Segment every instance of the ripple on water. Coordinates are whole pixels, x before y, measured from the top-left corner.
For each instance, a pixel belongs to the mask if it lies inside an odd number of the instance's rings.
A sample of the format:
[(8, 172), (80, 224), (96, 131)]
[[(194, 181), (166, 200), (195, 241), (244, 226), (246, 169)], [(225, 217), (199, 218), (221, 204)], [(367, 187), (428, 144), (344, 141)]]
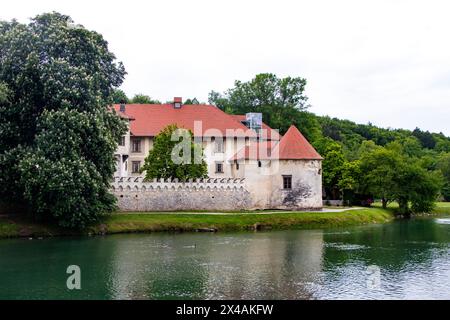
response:
[(337, 243), (325, 243), (325, 247), (334, 248), (338, 249), (339, 250), (345, 250), (343, 251), (350, 250), (361, 250), (368, 249), (371, 247), (364, 245), (355, 244)]
[(435, 222), (439, 224), (450, 224), (450, 218), (438, 218), (440, 219), (435, 219)]

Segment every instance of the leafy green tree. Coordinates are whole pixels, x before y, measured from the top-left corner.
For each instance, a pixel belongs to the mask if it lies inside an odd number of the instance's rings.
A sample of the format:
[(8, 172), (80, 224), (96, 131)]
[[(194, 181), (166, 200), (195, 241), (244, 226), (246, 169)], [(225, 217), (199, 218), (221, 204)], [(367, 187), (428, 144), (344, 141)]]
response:
[(339, 182), (342, 178), (342, 172), (344, 165), (346, 161), (343, 151), (342, 145), (336, 142), (329, 138), (323, 138), (316, 143), (315, 146), (320, 154), (324, 157), (322, 164), (322, 168), (323, 172), (322, 175), (323, 183), (327, 193), (327, 197), (331, 194), (332, 199), (339, 199), (342, 188), (339, 187)]
[[(434, 172), (428, 171), (423, 168), (416, 162), (409, 163), (404, 161), (399, 168), (394, 179), (396, 186), (392, 191), (393, 196), (399, 205), (399, 212), (408, 216), (410, 215), (411, 211), (416, 213), (429, 212), (434, 208), (437, 198), (442, 187), (442, 177), (439, 172)], [(411, 208), (408, 206), (411, 202)]]
[(189, 105), (198, 105), (201, 103), (197, 100), (198, 99), (194, 97), (193, 99), (187, 99), (184, 103), (184, 104)]
[(118, 104), (125, 104), (130, 103), (130, 101), (126, 94), (123, 90), (119, 89), (117, 89), (113, 91), (112, 100), (113, 98), (113, 103)]
[(418, 128), (416, 128), (412, 133), (421, 143), (424, 148), (434, 149), (436, 142), (433, 135), (428, 131), (423, 131)]
[(81, 227), (97, 219), (100, 215), (113, 209), (115, 204), (113, 196), (108, 192), (115, 167), (113, 153), (121, 136), (125, 133), (126, 127), (122, 120), (110, 109), (113, 91), (122, 83), (125, 73), (122, 64), (115, 61), (115, 57), (108, 49), (107, 43), (100, 34), (73, 23), (70, 17), (56, 13), (46, 13), (35, 17), (29, 24), (22, 24), (16, 21), (0, 23), (0, 78), (2, 97), (0, 103), (0, 187), (0, 195), (13, 201), (25, 202), (36, 217), (56, 219), (60, 225), (70, 227)]
[(363, 154), (360, 167), (361, 171), (361, 184), (363, 190), (374, 195), (382, 199), (383, 208), (386, 208), (388, 203), (392, 201), (397, 201), (399, 205), (399, 212), (403, 214), (409, 215), (411, 210), (414, 212), (427, 212), (431, 211), (442, 187), (442, 178), (440, 174), (434, 171), (427, 170), (421, 166), (418, 160), (405, 157), (394, 148), (392, 149), (380, 147), (370, 152)]
[[(185, 181), (189, 179), (203, 178), (207, 178), (207, 165), (203, 157), (203, 150), (200, 144), (195, 143), (193, 135), (190, 130), (182, 129), (173, 124), (166, 127), (155, 137), (153, 147), (150, 151), (141, 170), (145, 172), (145, 179), (148, 180), (156, 178), (171, 179), (177, 179), (181, 181)], [(174, 155), (178, 157), (182, 157), (185, 161), (177, 164), (174, 160)], [(180, 145), (180, 142), (187, 142), (186, 147), (180, 150), (176, 147)]]
[(402, 145), (402, 149), (403, 153), (409, 157), (419, 157), (423, 156), (424, 153), (420, 142), (416, 137), (412, 136), (410, 136), (399, 140), (401, 145)]
[(388, 203), (395, 200), (395, 190), (399, 187), (395, 179), (403, 162), (401, 157), (397, 152), (383, 148), (379, 148), (372, 151), (364, 153), (361, 158), (360, 168), (362, 177), (362, 186), (365, 193), (369, 193), (381, 199), (383, 208), (387, 208)]
[(161, 102), (157, 100), (152, 99), (150, 96), (142, 94), (137, 94), (131, 99), (131, 103), (138, 104), (161, 104)]
[(212, 91), (209, 95), (209, 102), (215, 105), (226, 112), (236, 114), (242, 114), (250, 112), (259, 112), (263, 114), (263, 119), (269, 126), (279, 129), (281, 133), (286, 132), (289, 127), (299, 119), (299, 112), (307, 110), (307, 98), (304, 94), (304, 90), (306, 85), (306, 80), (298, 77), (296, 78), (289, 77), (283, 78), (279, 78), (275, 75), (270, 73), (257, 74), (255, 78), (248, 82), (235, 81), (234, 87), (228, 90), (223, 94)]
[(438, 162), (437, 167), (441, 172), (443, 176), (443, 183), (442, 194), (444, 198), (446, 201), (450, 201), (450, 153), (446, 153), (441, 156)]
[(347, 161), (343, 163), (340, 174), (340, 178), (337, 184), (339, 188), (342, 193), (342, 197), (344, 201), (351, 203), (351, 196), (357, 191), (359, 186), (359, 182), (361, 175), (360, 160), (354, 160), (356, 161), (349, 162)]
[(8, 88), (6, 84), (4, 83), (0, 83), (0, 104), (4, 104), (5, 105), (8, 103), (9, 99), (9, 97), (10, 93)]

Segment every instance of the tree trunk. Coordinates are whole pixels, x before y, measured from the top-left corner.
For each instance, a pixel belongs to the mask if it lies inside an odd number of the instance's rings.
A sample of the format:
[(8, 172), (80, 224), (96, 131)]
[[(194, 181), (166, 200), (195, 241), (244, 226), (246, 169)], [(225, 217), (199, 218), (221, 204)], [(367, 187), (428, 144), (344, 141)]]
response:
[(387, 208), (387, 200), (384, 198), (380, 199), (382, 200), (382, 208), (385, 209)]
[(408, 203), (408, 199), (400, 199), (398, 200), (399, 206), (399, 212), (405, 216), (403, 217), (409, 218), (410, 216), (409, 206)]

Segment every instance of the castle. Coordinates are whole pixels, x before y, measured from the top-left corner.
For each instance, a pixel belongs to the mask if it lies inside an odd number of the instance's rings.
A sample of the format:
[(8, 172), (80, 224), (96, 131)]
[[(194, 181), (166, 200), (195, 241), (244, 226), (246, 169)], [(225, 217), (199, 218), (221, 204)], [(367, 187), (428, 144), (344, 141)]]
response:
[[(128, 122), (128, 132), (121, 140), (115, 155), (117, 162), (116, 177), (111, 189), (118, 199), (119, 208), (125, 211), (212, 210), (271, 209), (320, 209), (322, 205), (322, 174), (321, 164), (322, 158), (294, 125), (282, 136), (263, 122), (260, 113), (249, 113), (245, 115), (229, 115), (213, 105), (182, 105), (182, 98), (176, 97), (171, 104), (126, 104), (114, 105), (115, 111)], [(182, 182), (176, 181), (144, 181), (140, 170), (149, 151), (152, 147), (154, 137), (169, 124), (175, 124), (179, 127), (189, 129), (193, 132), (196, 141), (202, 145), (208, 169), (208, 179)]]

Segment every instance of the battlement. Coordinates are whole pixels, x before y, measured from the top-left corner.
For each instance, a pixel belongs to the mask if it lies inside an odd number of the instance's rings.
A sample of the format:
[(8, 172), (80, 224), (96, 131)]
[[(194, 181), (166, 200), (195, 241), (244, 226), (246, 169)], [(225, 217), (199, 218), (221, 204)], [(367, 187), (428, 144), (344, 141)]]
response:
[(215, 189), (228, 190), (233, 190), (244, 189), (244, 183), (245, 179), (225, 178), (215, 178), (195, 179), (191, 179), (187, 181), (180, 181), (177, 179), (154, 179), (146, 182), (143, 177), (116, 177), (111, 185), (112, 192), (134, 191), (137, 192), (142, 192), (154, 190), (177, 190), (184, 189), (192, 191), (197, 190), (211, 190)]
[(126, 177), (122, 178), (115, 178), (111, 186), (111, 190), (118, 200), (118, 206), (123, 211), (165, 211), (188, 210), (233, 210), (246, 209), (252, 206), (249, 193), (245, 187), (244, 179), (220, 178), (193, 179), (185, 181), (158, 179), (154, 179), (150, 181), (146, 181), (141, 177)]

